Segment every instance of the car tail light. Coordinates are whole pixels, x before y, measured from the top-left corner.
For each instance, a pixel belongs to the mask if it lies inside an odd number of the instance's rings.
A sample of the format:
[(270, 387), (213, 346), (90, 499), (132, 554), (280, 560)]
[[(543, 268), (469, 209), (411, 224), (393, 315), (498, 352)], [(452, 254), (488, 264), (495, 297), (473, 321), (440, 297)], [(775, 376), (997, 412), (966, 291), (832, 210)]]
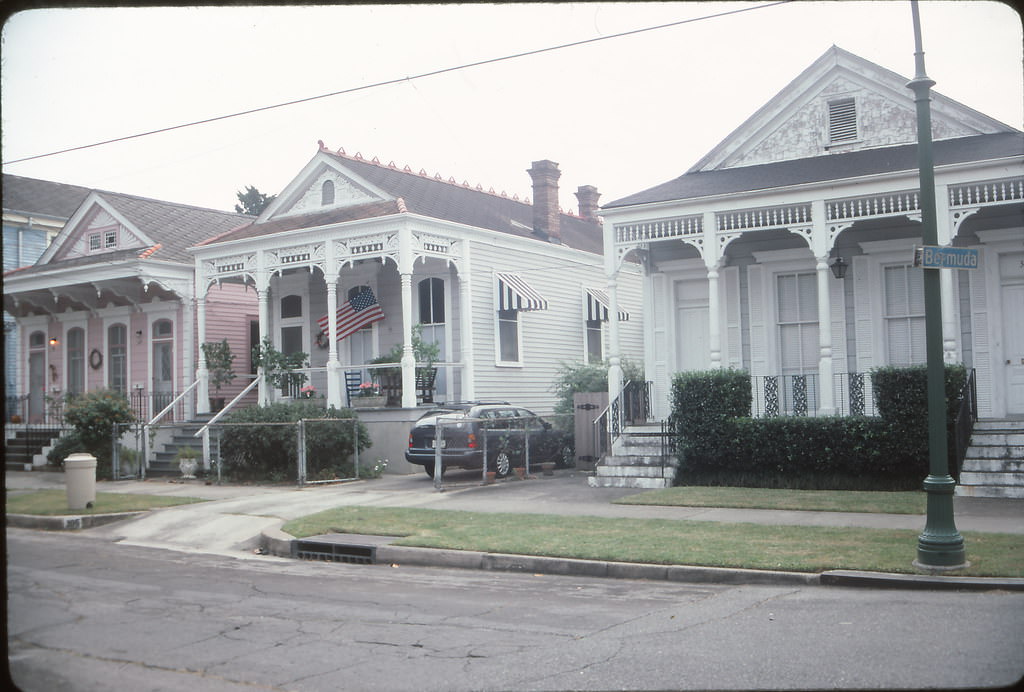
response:
[(413, 437), (412, 433), (410, 433), (408, 442), (408, 446), (409, 448), (413, 448), (414, 446)]
[(469, 433), (467, 437), (467, 446), (472, 449), (476, 447), (476, 437), (474, 433)]

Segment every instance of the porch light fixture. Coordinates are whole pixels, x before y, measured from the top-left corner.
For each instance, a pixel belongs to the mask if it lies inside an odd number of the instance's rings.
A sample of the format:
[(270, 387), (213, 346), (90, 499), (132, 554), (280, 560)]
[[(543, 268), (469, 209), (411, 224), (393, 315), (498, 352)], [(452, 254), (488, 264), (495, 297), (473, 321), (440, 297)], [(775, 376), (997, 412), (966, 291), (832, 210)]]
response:
[(59, 340), (54, 337), (49, 339), (49, 344), (51, 348), (56, 348), (59, 344)]
[(143, 333), (141, 329), (140, 330), (136, 330), (135, 335), (137, 344), (141, 344), (142, 342)]
[(841, 256), (838, 256), (830, 266), (832, 272), (836, 279), (844, 279), (850, 264), (845, 262)]

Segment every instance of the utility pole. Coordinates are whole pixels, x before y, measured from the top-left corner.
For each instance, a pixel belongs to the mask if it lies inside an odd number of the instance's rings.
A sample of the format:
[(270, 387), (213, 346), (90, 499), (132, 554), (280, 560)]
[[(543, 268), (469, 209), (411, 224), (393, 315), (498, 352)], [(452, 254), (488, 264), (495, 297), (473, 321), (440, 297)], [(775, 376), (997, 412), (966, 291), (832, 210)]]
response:
[[(953, 504), (954, 480), (949, 474), (946, 435), (945, 371), (942, 346), (941, 298), (939, 269), (923, 268), (926, 333), (929, 462), (929, 474), (922, 484), (928, 496), (926, 525), (918, 540), (916, 566), (928, 570), (950, 570), (967, 566), (963, 537), (955, 526)], [(923, 245), (937, 246), (936, 206), (930, 111), (930, 89), (936, 83), (926, 76), (917, 0), (911, 0), (915, 45), (915, 78), (906, 86), (914, 91), (917, 117), (920, 199)]]

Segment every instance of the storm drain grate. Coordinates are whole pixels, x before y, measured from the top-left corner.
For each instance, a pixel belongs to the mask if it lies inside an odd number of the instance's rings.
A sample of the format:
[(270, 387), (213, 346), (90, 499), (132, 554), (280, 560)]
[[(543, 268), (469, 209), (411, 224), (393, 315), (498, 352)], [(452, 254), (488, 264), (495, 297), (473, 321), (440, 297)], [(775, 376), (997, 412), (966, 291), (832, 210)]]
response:
[(317, 561), (340, 562), (354, 564), (376, 564), (376, 547), (394, 541), (396, 537), (349, 535), (351, 534), (329, 534), (297, 540), (294, 545), (294, 556), (299, 559)]

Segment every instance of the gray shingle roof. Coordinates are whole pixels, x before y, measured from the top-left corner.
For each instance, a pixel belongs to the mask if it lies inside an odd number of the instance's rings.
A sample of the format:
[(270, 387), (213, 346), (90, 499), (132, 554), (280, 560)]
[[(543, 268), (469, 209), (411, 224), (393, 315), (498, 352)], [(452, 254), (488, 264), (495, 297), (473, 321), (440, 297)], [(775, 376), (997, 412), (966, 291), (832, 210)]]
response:
[[(777, 188), (813, 182), (835, 180), (892, 172), (917, 170), (917, 144), (910, 144), (757, 165), (688, 173), (662, 184), (601, 206), (606, 209), (740, 192)], [(932, 142), (935, 166), (1024, 155), (1024, 132), (1008, 132), (967, 137)]]
[[(401, 198), (410, 213), (545, 242), (533, 233), (533, 207), (524, 202), (361, 159), (324, 151), (365, 180), (397, 198)], [(301, 228), (401, 213), (392, 201), (362, 205), (252, 225), (224, 235), (211, 242), (223, 242)], [(598, 254), (602, 253), (603, 243), (601, 225), (563, 213), (560, 217), (560, 232), (562, 243), (570, 247)]]
[(14, 175), (4, 173), (3, 177), (2, 198), (3, 210), (45, 216), (67, 220), (92, 190), (85, 187)]

